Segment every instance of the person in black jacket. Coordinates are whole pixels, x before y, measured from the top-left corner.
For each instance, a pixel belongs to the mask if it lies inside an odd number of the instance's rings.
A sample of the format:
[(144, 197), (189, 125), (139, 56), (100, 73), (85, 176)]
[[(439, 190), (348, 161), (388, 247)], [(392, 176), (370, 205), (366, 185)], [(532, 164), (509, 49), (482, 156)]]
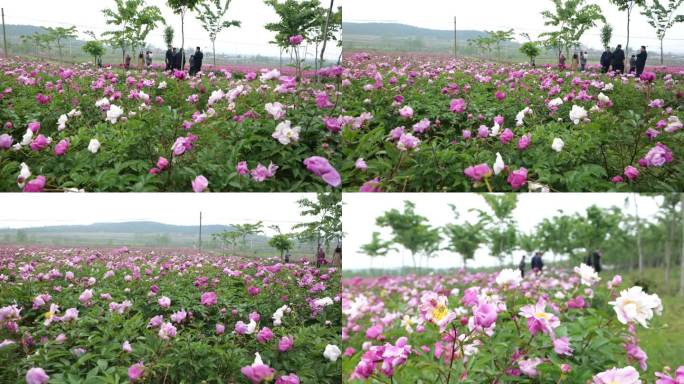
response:
[(182, 70), (183, 68), (183, 61), (184, 57), (183, 52), (182, 50), (179, 50), (174, 54), (173, 69), (178, 70)]
[(201, 70), (203, 59), (203, 54), (200, 49), (200, 47), (196, 47), (196, 50), (193, 56), (193, 59), (190, 70), (190, 75), (192, 76), (194, 75)]
[(523, 255), (519, 264), (519, 268), (521, 275), (522, 278), (526, 277), (525, 276), (526, 262), (526, 257), (527, 256)]
[(542, 254), (541, 252), (536, 252), (536, 254), (532, 257), (531, 262), (531, 266), (532, 270), (538, 273), (542, 271), (543, 267)]
[(606, 47), (605, 51), (602, 54), (600, 59), (600, 63), (602, 67), (602, 72), (606, 74), (609, 70), (612, 60), (612, 54), (609, 47)]
[(647, 58), (646, 46), (641, 46), (641, 49), (639, 54), (637, 54), (636, 61), (636, 75), (639, 76), (643, 73), (646, 64)]
[(601, 262), (601, 258), (602, 254), (600, 250), (597, 250), (593, 252), (592, 257), (592, 261), (591, 265), (595, 271), (595, 272), (600, 273), (602, 270)]
[(621, 45), (617, 45), (617, 46), (612, 56), (612, 65), (613, 71), (617, 72), (624, 73), (625, 61), (625, 54), (621, 47)]
[(165, 60), (166, 67), (165, 68), (166, 71), (173, 69), (173, 66), (175, 54), (175, 49), (170, 46), (168, 46), (168, 50), (166, 51)]

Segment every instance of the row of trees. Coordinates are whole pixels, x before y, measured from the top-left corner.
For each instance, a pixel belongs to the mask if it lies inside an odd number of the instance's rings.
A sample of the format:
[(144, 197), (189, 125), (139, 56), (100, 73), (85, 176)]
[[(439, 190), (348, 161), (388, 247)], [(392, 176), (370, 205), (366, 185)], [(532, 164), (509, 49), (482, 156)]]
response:
[[(268, 240), (268, 245), (279, 251), (282, 259), (285, 252), (294, 249), (296, 241), (301, 243), (314, 244), (318, 247), (329, 248), (331, 244), (340, 245), (343, 236), (341, 219), (342, 215), (342, 205), (340, 193), (319, 193), (315, 199), (304, 198), (298, 201), (301, 217), (311, 217), (310, 221), (295, 225), (291, 233), (283, 233), (277, 224), (268, 227), (277, 233)], [(251, 224), (231, 224), (232, 230), (211, 235), (226, 251), (230, 248), (232, 253), (236, 253), (236, 247), (239, 243), (246, 247), (248, 238), (261, 234), (265, 231), (263, 221)]]
[(660, 209), (657, 216), (645, 221), (639, 216), (636, 195), (626, 199), (624, 207), (613, 207), (608, 209), (591, 206), (583, 213), (567, 214), (560, 210), (557, 215), (543, 220), (529, 233), (521, 232), (513, 214), (517, 206), (517, 194), (482, 194), (488, 209), (475, 209), (477, 220), (459, 220), (460, 213), (456, 207), (451, 205), (455, 220), (441, 227), (431, 227), (427, 218), (416, 213), (414, 204), (406, 200), (403, 210), (391, 209), (375, 220), (377, 225), (391, 230), (392, 238), (388, 241), (382, 240), (379, 232), (374, 232), (370, 242), (361, 247), (361, 252), (372, 258), (386, 256), (390, 251), (405, 250), (410, 254), (414, 268), (429, 266), (429, 260), (440, 251), (449, 251), (461, 257), (464, 268), (474, 258), (478, 250), (486, 248), (489, 255), (497, 257), (502, 265), (508, 261), (515, 265), (514, 252), (519, 251), (529, 254), (535, 251), (549, 252), (574, 264), (581, 262), (591, 251), (602, 250), (604, 263), (621, 270), (636, 270), (641, 276), (645, 268), (655, 267), (664, 269), (664, 285), (669, 288), (671, 268), (679, 263), (682, 270), (680, 288), (684, 295), (684, 226), (684, 194), (673, 193), (659, 197)]
[(62, 60), (63, 54), (62, 50), (65, 42), (76, 37), (76, 27), (73, 26), (68, 28), (60, 27), (52, 28), (54, 27), (43, 28), (44, 32), (36, 32), (31, 35), (22, 35), (21, 38), (22, 42), (27, 45), (32, 46), (37, 50), (46, 50), (49, 54), (56, 43), (59, 53), (60, 60)]
[[(570, 49), (580, 47), (580, 40), (585, 33), (599, 23), (603, 23), (601, 30), (601, 41), (605, 48), (611, 45), (613, 29), (607, 22), (599, 5), (593, 4), (586, 4), (586, 0), (552, 0), (554, 9), (541, 12), (545, 26), (554, 27), (553, 31), (541, 33), (538, 41), (533, 41), (527, 34), (521, 34), (529, 40), (521, 46), (520, 51), (533, 61), (541, 52), (541, 48), (554, 49), (559, 57), (564, 50), (568, 57)], [(629, 53), (631, 19), (634, 10), (638, 7), (642, 9), (641, 14), (646, 16), (648, 23), (653, 27), (660, 42), (660, 63), (663, 64), (664, 59), (663, 42), (668, 31), (677, 23), (684, 22), (684, 14), (676, 15), (684, 0), (667, 0), (666, 5), (659, 0), (608, 0), (616, 7), (627, 14), (627, 35), (625, 47), (625, 51)], [(470, 44), (491, 53), (492, 46), (499, 47), (500, 42), (512, 40), (512, 30), (508, 31), (497, 31), (498, 35), (492, 32), (487, 36), (473, 40)]]

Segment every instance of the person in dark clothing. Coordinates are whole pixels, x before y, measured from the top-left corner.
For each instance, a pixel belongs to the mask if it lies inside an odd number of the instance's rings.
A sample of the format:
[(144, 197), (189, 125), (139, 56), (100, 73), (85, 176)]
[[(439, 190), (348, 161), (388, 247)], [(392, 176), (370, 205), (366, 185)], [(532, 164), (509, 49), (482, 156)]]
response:
[(646, 47), (641, 45), (641, 49), (639, 53), (636, 57), (636, 75), (639, 76), (642, 74), (645, 68), (647, 57)]
[(612, 67), (613, 71), (617, 72), (624, 73), (624, 70), (625, 54), (621, 47), (621, 45), (617, 45), (617, 46), (612, 56)]
[(194, 75), (194, 71), (195, 69), (194, 65), (195, 57), (194, 55), (190, 55), (189, 60), (189, 75), (192, 76)]
[(636, 56), (634, 55), (632, 55), (630, 59), (630, 62), (629, 73), (632, 73), (636, 72)]
[(541, 252), (537, 252), (532, 258), (531, 262), (531, 266), (532, 270), (538, 273), (542, 271), (543, 267), (542, 254)]
[(178, 50), (174, 55), (173, 69), (178, 70), (182, 70), (183, 68), (183, 54), (182, 50)]
[(194, 54), (194, 58), (193, 62), (191, 65), (190, 75), (194, 75), (201, 71), (202, 64), (203, 60), (203, 54), (201, 51), (200, 47), (196, 47), (196, 50)]
[(609, 47), (606, 47), (606, 49), (602, 54), (600, 59), (600, 63), (602, 67), (602, 72), (606, 74), (609, 70), (612, 60), (612, 54)]
[(526, 257), (527, 256), (523, 255), (519, 264), (519, 268), (521, 275), (521, 276), (523, 279), (525, 275), (526, 261)]
[(173, 69), (175, 55), (176, 53), (176, 49), (169, 46), (165, 56), (165, 63), (166, 65), (165, 70), (168, 71)]
[(592, 257), (592, 263), (590, 264), (597, 273), (600, 273), (602, 269), (601, 262), (601, 257), (602, 255), (600, 250), (597, 250), (593, 252)]
[(324, 251), (322, 247), (319, 246), (318, 251), (316, 257), (316, 267), (320, 268), (323, 265), (327, 263), (326, 260), (326, 256)]
[(289, 263), (290, 262), (290, 258), (291, 256), (289, 251), (290, 250), (286, 251), (284, 258), (285, 263)]
[(589, 265), (587, 266), (592, 266), (592, 264), (593, 254), (588, 254), (586, 258), (585, 259), (584, 264)]
[(566, 67), (566, 58), (564, 54), (562, 52), (559, 57), (559, 64), (558, 66), (560, 70), (564, 70)]

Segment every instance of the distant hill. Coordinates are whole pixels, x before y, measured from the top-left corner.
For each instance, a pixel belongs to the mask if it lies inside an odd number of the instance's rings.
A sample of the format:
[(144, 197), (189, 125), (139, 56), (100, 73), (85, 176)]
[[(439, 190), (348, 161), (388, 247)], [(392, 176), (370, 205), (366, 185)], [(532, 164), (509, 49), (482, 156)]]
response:
[[(454, 30), (438, 30), (423, 28), (397, 23), (361, 23), (343, 22), (343, 33), (345, 41), (349, 37), (355, 35), (401, 38), (418, 38), (442, 40), (448, 40), (453, 42), (454, 34)], [(458, 40), (466, 40), (486, 35), (484, 31), (470, 30), (457, 30), (457, 34)]]
[[(182, 226), (165, 224), (154, 222), (123, 222), (121, 223), (99, 223), (87, 225), (51, 226), (27, 228), (21, 230), (27, 233), (98, 233), (102, 234), (106, 233), (119, 234), (123, 233), (148, 234), (161, 234), (178, 235), (197, 234), (199, 230), (199, 226)], [(233, 226), (217, 225), (207, 225), (202, 227), (203, 233), (208, 235), (232, 230)]]

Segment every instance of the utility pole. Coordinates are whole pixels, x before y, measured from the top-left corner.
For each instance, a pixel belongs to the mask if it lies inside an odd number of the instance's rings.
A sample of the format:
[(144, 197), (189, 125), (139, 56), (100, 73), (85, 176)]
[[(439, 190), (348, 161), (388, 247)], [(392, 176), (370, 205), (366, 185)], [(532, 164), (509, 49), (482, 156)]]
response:
[(454, 58), (457, 58), (457, 19), (455, 15), (454, 18)]
[(4, 55), (6, 59), (8, 56), (7, 45), (6, 34), (5, 23), (4, 12), (4, 8), (1, 9), (2, 19), (3, 38), (4, 46)]
[(200, 210), (200, 215), (199, 232), (199, 252), (201, 252), (202, 248), (202, 213)]

